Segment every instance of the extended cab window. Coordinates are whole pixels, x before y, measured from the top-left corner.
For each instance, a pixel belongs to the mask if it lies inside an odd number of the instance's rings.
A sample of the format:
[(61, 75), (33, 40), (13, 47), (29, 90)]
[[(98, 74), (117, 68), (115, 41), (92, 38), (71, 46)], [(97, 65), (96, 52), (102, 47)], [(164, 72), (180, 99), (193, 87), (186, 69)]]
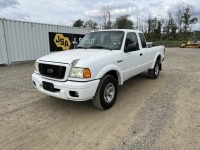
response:
[(139, 35), (143, 49), (144, 48), (148, 47), (146, 45), (146, 41), (143, 33), (139, 33)]
[(124, 49), (126, 50), (128, 45), (131, 44), (133, 44), (137, 46), (139, 50), (139, 48), (138, 39), (136, 33), (132, 32), (131, 32), (127, 33), (127, 35), (125, 44), (125, 48)]

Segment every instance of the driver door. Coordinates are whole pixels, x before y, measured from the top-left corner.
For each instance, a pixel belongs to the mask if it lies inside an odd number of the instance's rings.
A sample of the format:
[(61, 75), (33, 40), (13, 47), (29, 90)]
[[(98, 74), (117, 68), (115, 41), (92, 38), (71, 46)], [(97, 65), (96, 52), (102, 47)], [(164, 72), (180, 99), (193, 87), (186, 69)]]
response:
[(124, 49), (126, 50), (129, 44), (135, 44), (138, 48), (136, 51), (132, 51), (124, 52), (124, 61), (125, 65), (124, 76), (124, 80), (126, 80), (137, 74), (141, 72), (140, 66), (142, 63), (141, 57), (141, 53), (139, 49), (139, 46), (138, 39), (136, 33), (132, 32), (128, 32), (130, 33), (127, 33), (125, 45)]

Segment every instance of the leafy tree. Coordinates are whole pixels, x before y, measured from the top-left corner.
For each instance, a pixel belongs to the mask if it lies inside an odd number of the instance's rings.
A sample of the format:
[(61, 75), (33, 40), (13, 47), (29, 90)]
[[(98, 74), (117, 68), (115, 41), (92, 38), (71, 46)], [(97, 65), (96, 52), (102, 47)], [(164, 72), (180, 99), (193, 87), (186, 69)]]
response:
[(84, 21), (83, 21), (80, 19), (76, 20), (73, 24), (73, 27), (84, 27)]
[(162, 22), (161, 22), (155, 18), (151, 18), (150, 15), (146, 22), (147, 32), (145, 35), (146, 35), (147, 40), (153, 41), (156, 40), (163, 40), (161, 39), (170, 40), (186, 40), (187, 35), (188, 36), (191, 36), (192, 33), (189, 30), (192, 24), (194, 24), (199, 20), (195, 17), (194, 16), (194, 7), (191, 5), (188, 4), (184, 6), (179, 5), (174, 11), (168, 11), (167, 16), (167, 18), (164, 18)]
[(85, 27), (92, 29), (97, 29), (97, 23), (95, 22), (91, 19), (86, 22), (85, 23), (84, 27)]
[(150, 14), (149, 17), (149, 19), (147, 21), (147, 40), (152, 39), (150, 40), (160, 39), (161, 35), (161, 26), (162, 26), (161, 22), (156, 19), (158, 18), (151, 18)]
[(119, 16), (116, 20), (114, 26), (115, 28), (120, 29), (133, 29), (133, 21), (128, 18), (131, 16), (127, 15), (122, 15), (124, 16)]
[(186, 38), (186, 36), (187, 32), (191, 24), (195, 24), (198, 20), (196, 17), (192, 17), (193, 14), (194, 16), (194, 7), (191, 5), (187, 4), (184, 8), (183, 6), (183, 14), (181, 18), (182, 20), (183, 26), (183, 30)]
[(156, 27), (154, 31), (155, 33), (155, 38), (157, 39), (161, 39), (161, 30), (162, 26), (161, 21), (158, 21)]

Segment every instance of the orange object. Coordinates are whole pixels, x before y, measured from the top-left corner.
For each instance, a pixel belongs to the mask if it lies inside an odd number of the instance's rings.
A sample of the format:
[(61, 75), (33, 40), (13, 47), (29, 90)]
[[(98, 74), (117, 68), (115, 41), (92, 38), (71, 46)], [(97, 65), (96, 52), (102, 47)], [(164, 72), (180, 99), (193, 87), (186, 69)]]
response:
[(83, 73), (83, 78), (90, 78), (91, 76), (90, 69), (86, 68), (84, 68)]

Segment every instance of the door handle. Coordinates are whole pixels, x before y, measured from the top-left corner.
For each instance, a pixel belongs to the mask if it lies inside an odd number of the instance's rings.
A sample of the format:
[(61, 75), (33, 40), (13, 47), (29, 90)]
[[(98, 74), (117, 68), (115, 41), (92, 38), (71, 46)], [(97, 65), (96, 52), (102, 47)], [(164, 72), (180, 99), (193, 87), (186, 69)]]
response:
[(144, 55), (142, 54), (144, 53), (140, 53), (140, 56)]

